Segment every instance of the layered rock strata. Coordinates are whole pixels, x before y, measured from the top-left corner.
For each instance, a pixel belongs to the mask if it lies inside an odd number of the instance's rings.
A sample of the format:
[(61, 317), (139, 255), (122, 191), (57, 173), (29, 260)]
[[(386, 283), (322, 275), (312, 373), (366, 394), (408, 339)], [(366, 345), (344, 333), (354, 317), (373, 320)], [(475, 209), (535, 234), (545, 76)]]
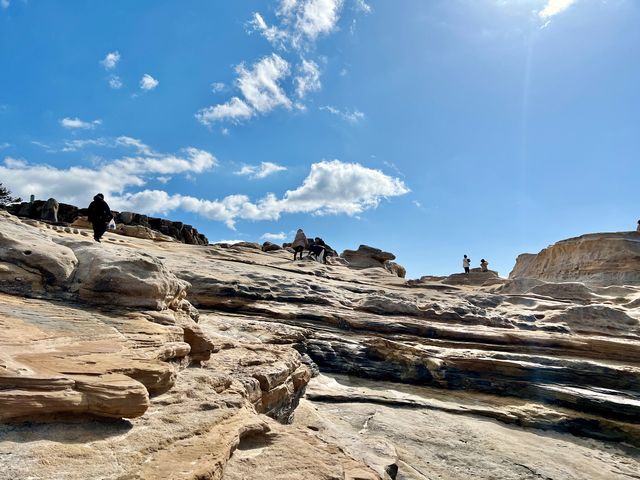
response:
[[(490, 273), (472, 272), (463, 280), (455, 276), (407, 281), (380, 266), (356, 268), (336, 263), (327, 265), (306, 259), (293, 262), (287, 250), (262, 251), (262, 245), (199, 246), (107, 234), (101, 246), (93, 244), (83, 229), (66, 229), (0, 214), (0, 370), (0, 410), (11, 423), (0, 426), (1, 478), (256, 478), (254, 474), (276, 478), (360, 479), (425, 478), (632, 478), (640, 465), (640, 288), (628, 284), (564, 283), (526, 276), (507, 280)], [(627, 278), (635, 264), (623, 265), (614, 259), (614, 278)], [(129, 419), (109, 422), (64, 414)], [(338, 383), (324, 376), (317, 374), (336, 374)]]

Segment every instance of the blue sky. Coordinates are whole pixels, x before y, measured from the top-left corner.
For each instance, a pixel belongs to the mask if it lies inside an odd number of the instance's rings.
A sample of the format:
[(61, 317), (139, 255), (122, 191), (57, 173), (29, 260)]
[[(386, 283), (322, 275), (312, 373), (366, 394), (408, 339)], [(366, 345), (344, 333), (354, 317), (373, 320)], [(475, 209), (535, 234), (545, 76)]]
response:
[(475, 267), (482, 256), (506, 276), (519, 253), (536, 251), (560, 239), (589, 232), (632, 230), (640, 216), (638, 189), (640, 171), (640, 2), (631, 0), (353, 0), (82, 1), (0, 0), (0, 180), (16, 193), (86, 205), (96, 191), (103, 191), (113, 209), (141, 211), (193, 224), (213, 241), (291, 238), (298, 227), (341, 250), (369, 244), (395, 253), (411, 277), (460, 271), (462, 254), (469, 254)]

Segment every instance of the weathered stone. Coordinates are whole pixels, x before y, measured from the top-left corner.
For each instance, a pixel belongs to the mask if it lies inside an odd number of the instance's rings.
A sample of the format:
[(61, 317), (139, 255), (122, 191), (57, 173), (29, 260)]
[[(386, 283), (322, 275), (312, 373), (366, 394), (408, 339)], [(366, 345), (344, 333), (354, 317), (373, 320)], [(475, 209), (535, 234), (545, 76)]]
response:
[(509, 277), (514, 279), (529, 278), (551, 282), (581, 282), (599, 285), (640, 285), (640, 234), (636, 232), (620, 232), (618, 233), (595, 233), (560, 241), (544, 249), (536, 255), (528, 254), (520, 255)]
[(264, 242), (262, 246), (262, 250), (265, 252), (269, 252), (281, 250), (282, 248), (280, 246), (270, 242)]
[(47, 200), (42, 209), (41, 215), (41, 219), (47, 221), (54, 222), (58, 222), (58, 216), (59, 204), (55, 199), (51, 198)]

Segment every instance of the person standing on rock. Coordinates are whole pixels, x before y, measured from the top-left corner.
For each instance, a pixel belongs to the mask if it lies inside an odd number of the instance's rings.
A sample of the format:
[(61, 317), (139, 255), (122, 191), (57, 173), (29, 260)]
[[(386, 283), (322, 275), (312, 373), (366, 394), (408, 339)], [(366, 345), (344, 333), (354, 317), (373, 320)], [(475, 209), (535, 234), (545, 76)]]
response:
[(302, 229), (298, 229), (294, 240), (291, 246), (294, 250), (294, 262), (298, 253), (300, 254), (300, 260), (302, 260), (302, 255), (304, 250), (307, 246), (308, 243), (307, 238)]
[(469, 274), (470, 270), (470, 265), (471, 261), (470, 258), (468, 258), (466, 254), (463, 257), (463, 266), (465, 274)]
[(88, 207), (88, 220), (93, 224), (94, 238), (96, 242), (100, 242), (103, 235), (107, 230), (109, 222), (112, 220), (113, 216), (109, 207), (105, 201), (103, 193), (98, 193)]
[(481, 272), (488, 272), (488, 263), (485, 259), (481, 259), (480, 265), (481, 269)]

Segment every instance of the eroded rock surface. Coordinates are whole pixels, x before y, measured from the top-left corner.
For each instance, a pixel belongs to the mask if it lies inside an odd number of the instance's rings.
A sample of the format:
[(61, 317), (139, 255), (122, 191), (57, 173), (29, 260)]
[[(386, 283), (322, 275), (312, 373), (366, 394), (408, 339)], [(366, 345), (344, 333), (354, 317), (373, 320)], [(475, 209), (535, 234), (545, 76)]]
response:
[[(613, 252), (610, 283), (584, 282), (579, 274), (566, 283), (557, 277), (501, 279), (491, 272), (407, 281), (385, 269), (386, 255), (375, 260), (374, 268), (293, 260), (286, 249), (264, 252), (261, 245), (200, 246), (107, 234), (97, 246), (80, 226), (63, 228), (0, 214), (0, 402), (4, 420), (14, 421), (0, 426), (1, 478), (167, 478), (194, 479), (289, 478), (414, 479), (437, 478), (634, 478), (640, 465), (640, 288), (629, 281)], [(23, 256), (27, 246), (41, 255), (36, 262)], [(95, 416), (128, 420), (95, 421)], [(600, 272), (606, 272), (606, 261), (601, 258)]]
[(619, 232), (589, 234), (578, 237), (560, 241), (544, 249), (537, 254), (521, 254), (508, 278), (533, 278), (553, 282), (570, 282), (575, 281), (599, 285), (640, 285), (640, 232)]

